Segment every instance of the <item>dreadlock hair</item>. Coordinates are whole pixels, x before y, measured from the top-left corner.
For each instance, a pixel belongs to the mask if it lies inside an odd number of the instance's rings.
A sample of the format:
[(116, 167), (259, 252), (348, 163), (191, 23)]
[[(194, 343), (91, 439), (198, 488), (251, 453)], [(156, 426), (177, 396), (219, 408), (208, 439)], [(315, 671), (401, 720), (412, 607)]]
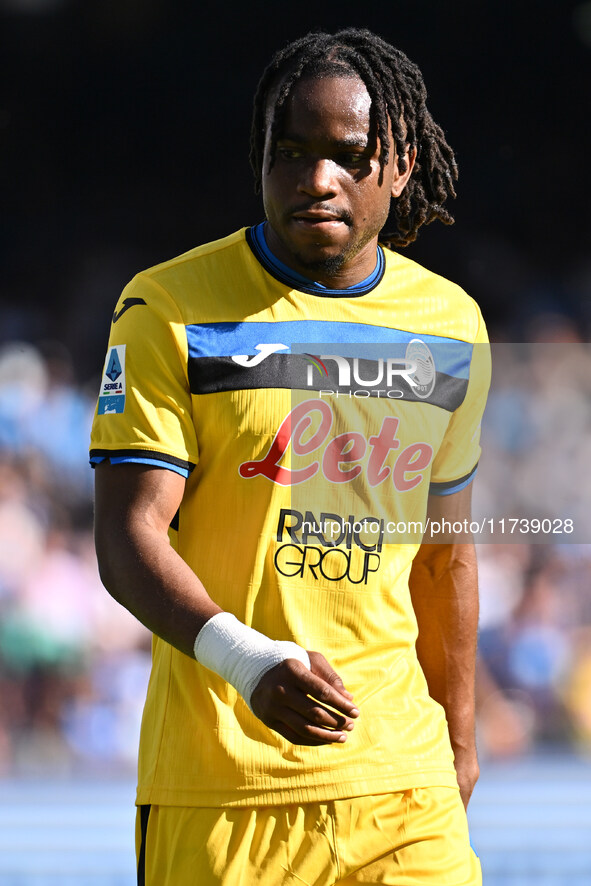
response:
[(453, 182), (458, 174), (454, 155), (441, 128), (433, 119), (426, 106), (427, 93), (420, 69), (403, 53), (367, 29), (348, 28), (333, 34), (312, 32), (276, 53), (262, 75), (255, 95), (250, 144), (250, 161), (254, 172), (256, 193), (261, 189), (266, 126), (270, 124), (270, 150), (268, 171), (272, 170), (276, 155), (276, 143), (280, 134), (289, 98), (298, 82), (303, 79), (331, 76), (357, 76), (363, 81), (371, 99), (369, 138), (379, 140), (380, 149), (379, 160), (382, 173), (390, 155), (388, 127), (390, 123), (400, 172), (406, 171), (405, 155), (408, 147), (417, 149), (417, 157), (412, 174), (401, 195), (392, 201), (389, 217), (379, 239), (391, 247), (403, 247), (416, 239), (419, 227), (438, 219), (445, 224), (453, 224), (453, 218), (443, 205), (448, 198), (456, 196)]

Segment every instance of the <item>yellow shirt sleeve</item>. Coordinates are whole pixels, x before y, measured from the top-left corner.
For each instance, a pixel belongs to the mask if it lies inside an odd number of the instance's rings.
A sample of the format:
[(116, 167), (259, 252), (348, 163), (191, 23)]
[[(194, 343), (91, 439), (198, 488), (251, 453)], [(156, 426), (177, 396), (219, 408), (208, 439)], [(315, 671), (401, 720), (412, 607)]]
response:
[(484, 321), (478, 308), (478, 327), (473, 347), (468, 384), (464, 400), (454, 413), (449, 423), (445, 436), (434, 460), (431, 476), (430, 494), (445, 495), (458, 491), (470, 482), (476, 470), (481, 451), (480, 446), (481, 422), (491, 378), (491, 366), (490, 349)]
[(178, 308), (157, 282), (138, 274), (124, 290), (115, 309), (91, 437), (91, 460), (97, 461), (105, 457), (155, 457), (164, 462), (191, 470), (198, 461), (199, 453), (192, 413), (192, 405), (187, 372), (187, 344), (185, 326)]

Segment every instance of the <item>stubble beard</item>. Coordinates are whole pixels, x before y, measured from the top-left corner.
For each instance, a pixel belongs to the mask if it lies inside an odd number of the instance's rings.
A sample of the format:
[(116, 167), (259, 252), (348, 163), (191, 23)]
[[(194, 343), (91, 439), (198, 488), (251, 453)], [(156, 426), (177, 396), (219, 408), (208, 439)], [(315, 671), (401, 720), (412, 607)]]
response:
[(345, 247), (338, 253), (325, 258), (311, 259), (304, 257), (300, 252), (294, 252), (294, 256), (298, 262), (300, 266), (310, 272), (326, 274), (328, 277), (338, 275), (347, 262), (356, 257), (362, 250), (377, 234), (367, 232), (365, 236), (358, 241)]
[(347, 253), (344, 251), (341, 253), (321, 259), (309, 260), (306, 259), (300, 254), (296, 252), (295, 257), (301, 267), (311, 272), (325, 274), (332, 277), (340, 272), (347, 260)]

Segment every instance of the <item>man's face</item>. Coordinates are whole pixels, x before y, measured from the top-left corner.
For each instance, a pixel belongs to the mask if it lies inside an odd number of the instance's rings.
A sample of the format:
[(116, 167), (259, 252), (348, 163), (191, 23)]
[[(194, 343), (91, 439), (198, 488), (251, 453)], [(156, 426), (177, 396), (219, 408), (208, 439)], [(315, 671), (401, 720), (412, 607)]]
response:
[(262, 181), (264, 206), (269, 225), (267, 233), (269, 245), (277, 257), (293, 269), (328, 286), (341, 288), (362, 281), (375, 267), (378, 234), (386, 222), (392, 196), (399, 196), (413, 168), (410, 162), (406, 173), (400, 174), (392, 150), (382, 175), (379, 162), (379, 144), (369, 139), (371, 99), (364, 84), (357, 76), (332, 76), (321, 79), (304, 79), (297, 84), (289, 98), (282, 128), (277, 141), (276, 158), (272, 170), (268, 172), (270, 144), (269, 122), (267, 128)]

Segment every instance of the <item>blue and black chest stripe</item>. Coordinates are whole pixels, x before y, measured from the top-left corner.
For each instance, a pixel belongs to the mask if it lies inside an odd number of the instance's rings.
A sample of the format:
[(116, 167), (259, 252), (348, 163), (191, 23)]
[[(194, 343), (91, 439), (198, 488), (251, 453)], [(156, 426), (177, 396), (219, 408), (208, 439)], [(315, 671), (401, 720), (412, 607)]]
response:
[[(317, 391), (328, 389), (338, 393), (407, 400), (434, 406), (453, 412), (460, 406), (466, 396), (473, 346), (467, 342), (364, 324), (315, 320), (279, 322), (225, 322), (187, 325), (186, 329), (188, 344), (188, 374), (191, 392), (195, 395), (217, 393), (225, 391), (270, 388)], [(429, 384), (416, 384), (427, 379), (421, 376), (421, 366), (413, 373), (418, 360), (428, 377)]]

